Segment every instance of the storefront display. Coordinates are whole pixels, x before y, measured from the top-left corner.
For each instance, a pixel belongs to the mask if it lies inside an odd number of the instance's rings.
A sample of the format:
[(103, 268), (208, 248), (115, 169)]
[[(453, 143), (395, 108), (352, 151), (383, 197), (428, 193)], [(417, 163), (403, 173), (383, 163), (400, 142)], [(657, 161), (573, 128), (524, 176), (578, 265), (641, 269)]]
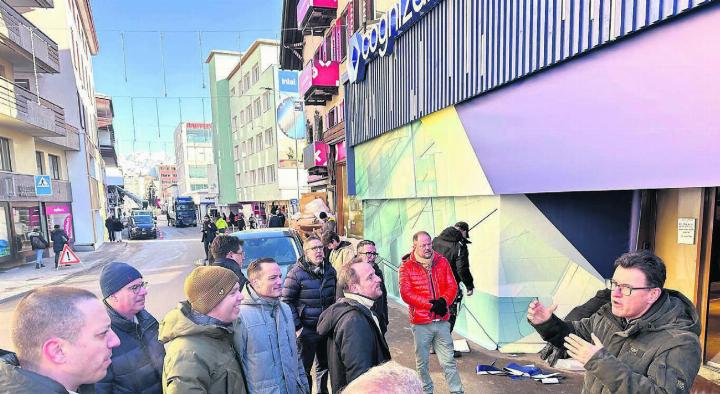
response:
[(28, 235), (34, 228), (41, 228), (41, 219), (39, 206), (33, 206), (29, 207), (12, 207), (12, 218), (15, 231), (15, 247), (17, 252), (31, 250), (30, 241)]
[(0, 258), (11, 255), (10, 233), (9, 230), (7, 218), (7, 208), (3, 206), (0, 206)]
[(73, 233), (73, 224), (71, 208), (70, 204), (59, 204), (55, 205), (45, 205), (45, 211), (47, 219), (47, 226), (48, 232), (52, 230), (55, 225), (59, 225), (67, 234), (71, 242), (74, 238)]

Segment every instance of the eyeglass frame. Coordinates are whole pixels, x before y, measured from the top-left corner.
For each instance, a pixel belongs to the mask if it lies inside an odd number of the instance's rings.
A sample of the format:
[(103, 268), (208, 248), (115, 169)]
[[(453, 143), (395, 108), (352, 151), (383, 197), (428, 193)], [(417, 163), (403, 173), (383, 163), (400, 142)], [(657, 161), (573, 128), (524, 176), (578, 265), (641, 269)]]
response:
[(324, 246), (322, 245), (317, 245), (319, 246), (311, 247), (303, 250), (305, 251), (319, 251), (324, 249)]
[[(651, 290), (657, 288), (656, 286), (650, 287), (634, 287), (629, 285), (623, 284), (618, 283), (612, 279), (607, 279), (605, 285), (606, 283), (606, 288), (613, 292), (617, 288), (621, 288), (621, 293), (625, 296), (631, 296), (634, 290)], [(627, 294), (625, 293), (627, 288)]]
[(358, 254), (362, 255), (371, 256), (379, 256), (379, 253), (375, 252), (359, 252)]
[(132, 291), (135, 295), (136, 294), (140, 291), (141, 288), (147, 288), (149, 284), (149, 282), (147, 281), (143, 281), (138, 284), (128, 287), (128, 290)]

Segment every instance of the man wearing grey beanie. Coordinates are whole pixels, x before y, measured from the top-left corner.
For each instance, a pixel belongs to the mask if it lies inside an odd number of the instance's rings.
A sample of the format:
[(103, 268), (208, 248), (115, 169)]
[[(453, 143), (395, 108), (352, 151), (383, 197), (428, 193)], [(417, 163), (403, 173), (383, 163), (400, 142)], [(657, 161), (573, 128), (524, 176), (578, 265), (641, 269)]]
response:
[(121, 341), (120, 346), (113, 349), (112, 362), (104, 379), (96, 384), (96, 393), (115, 393), (162, 394), (161, 380), (163, 360), (165, 353), (163, 345), (158, 340), (159, 325), (157, 320), (145, 310), (145, 299), (148, 292), (147, 285), (139, 271), (126, 263), (112, 262), (103, 267), (100, 277), (100, 285), (107, 312), (111, 320), (112, 329)]

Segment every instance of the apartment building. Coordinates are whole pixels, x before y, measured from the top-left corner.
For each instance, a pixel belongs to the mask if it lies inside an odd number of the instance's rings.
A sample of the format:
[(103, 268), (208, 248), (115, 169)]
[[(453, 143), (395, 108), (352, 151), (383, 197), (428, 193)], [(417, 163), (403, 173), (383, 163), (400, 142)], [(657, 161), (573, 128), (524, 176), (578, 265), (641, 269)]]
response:
[(208, 123), (188, 122), (182, 122), (177, 127), (174, 134), (178, 195), (191, 196), (199, 203), (206, 201), (216, 201), (218, 192), (217, 172), (214, 161), (212, 134), (212, 124)]
[[(31, 7), (15, 7), (18, 12), (58, 45), (57, 59), (59, 74), (41, 73), (36, 78), (33, 72), (16, 73), (15, 78), (27, 83), (30, 91), (39, 91), (43, 97), (64, 110), (64, 119), (72, 131), (59, 138), (53, 136), (44, 141), (66, 151), (68, 179), (72, 185), (72, 203), (70, 207), (73, 220), (76, 225), (73, 229), (76, 250), (92, 250), (102, 244), (104, 238), (105, 192), (103, 183), (104, 165), (100, 150), (97, 121), (96, 95), (93, 76), (92, 56), (98, 54), (99, 46), (89, 0), (52, 1), (25, 2), (21, 4), (38, 3)], [(48, 7), (35, 7), (41, 3)]]
[[(0, 1), (0, 93), (3, 99), (0, 108), (0, 264), (21, 263), (31, 257), (31, 248), (26, 233), (37, 227), (46, 235), (55, 224), (61, 225), (78, 246), (96, 246), (98, 239), (92, 225), (77, 227), (75, 223), (93, 223), (88, 177), (79, 180), (78, 173), (87, 168), (86, 151), (84, 141), (89, 129), (95, 134), (95, 121), (94, 98), (80, 109), (79, 101), (92, 91), (91, 55), (97, 53), (98, 47), (89, 7), (86, 2), (57, 3), (39, 0), (19, 3)], [(71, 57), (69, 48), (84, 45), (84, 64)], [(83, 65), (89, 78), (81, 84), (75, 69)], [(68, 37), (71, 31), (81, 32), (82, 38), (73, 43)], [(99, 170), (102, 166), (95, 161), (94, 169)], [(87, 187), (87, 193), (83, 193), (83, 186)]]
[(279, 53), (279, 42), (272, 40), (260, 39), (253, 42), (243, 54), (239, 62), (229, 75), (230, 97), (230, 113), (232, 136), (232, 151), (237, 189), (237, 199), (248, 211), (263, 219), (267, 219), (270, 205), (284, 206), (292, 213), (292, 200), (299, 200), (301, 194), (308, 191), (307, 174), (302, 168), (301, 151), (304, 145), (305, 129), (302, 102), (298, 97), (299, 76), (297, 72), (280, 70), (277, 61)]

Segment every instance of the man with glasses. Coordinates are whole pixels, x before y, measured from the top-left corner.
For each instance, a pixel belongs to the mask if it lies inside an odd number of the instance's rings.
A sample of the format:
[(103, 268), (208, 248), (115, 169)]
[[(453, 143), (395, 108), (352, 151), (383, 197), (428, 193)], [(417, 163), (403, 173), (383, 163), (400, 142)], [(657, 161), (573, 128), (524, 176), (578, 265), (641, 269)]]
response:
[(103, 267), (100, 277), (100, 285), (105, 306), (111, 322), (111, 327), (120, 340), (120, 345), (112, 350), (112, 363), (107, 370), (107, 374), (96, 386), (96, 393), (106, 393), (127, 392), (149, 394), (162, 394), (161, 377), (165, 352), (163, 346), (158, 340), (159, 325), (157, 320), (145, 310), (145, 301), (147, 293), (147, 284), (138, 270), (128, 264), (120, 262), (112, 262)]
[(312, 387), (313, 377), (311, 373), (313, 361), (317, 361), (315, 375), (316, 393), (327, 393), (327, 372), (328, 366), (327, 362), (326, 343), (317, 332), (318, 319), (321, 313), (335, 302), (336, 280), (336, 271), (324, 257), (323, 244), (321, 240), (314, 236), (309, 236), (303, 244), (304, 253), (288, 272), (284, 284), (281, 300), (289, 305), (292, 312), (297, 338), (298, 347), (310, 387)]
[[(375, 313), (378, 318), (383, 336), (387, 331), (387, 327), (389, 323), (389, 317), (387, 295), (383, 270), (379, 266), (376, 261), (378, 257), (376, 246), (374, 242), (370, 240), (361, 240), (357, 246), (357, 258), (361, 259), (362, 261), (370, 264), (373, 268), (375, 273), (382, 281), (380, 285), (382, 295), (376, 299), (371, 309)], [(341, 298), (343, 295), (343, 290), (339, 286), (336, 294), (336, 298)]]
[(575, 322), (565, 323), (553, 314), (558, 305), (547, 308), (536, 300), (529, 305), (527, 318), (544, 339), (558, 347), (564, 346), (570, 356), (586, 366), (583, 393), (620, 392), (661, 392), (688, 393), (699, 370), (701, 359), (701, 350), (699, 341), (700, 327), (699, 317), (691, 301), (679, 292), (663, 288), (666, 277), (666, 268), (661, 259), (647, 250), (623, 254), (615, 262), (615, 271), (608, 285), (611, 292), (611, 302), (603, 306), (593, 316)]
[(212, 265), (229, 269), (235, 273), (239, 279), (240, 291), (242, 292), (247, 281), (246, 277), (242, 272), (242, 268), (245, 256), (243, 248), (244, 242), (235, 236), (229, 235), (218, 235), (213, 240), (210, 248), (214, 259)]

